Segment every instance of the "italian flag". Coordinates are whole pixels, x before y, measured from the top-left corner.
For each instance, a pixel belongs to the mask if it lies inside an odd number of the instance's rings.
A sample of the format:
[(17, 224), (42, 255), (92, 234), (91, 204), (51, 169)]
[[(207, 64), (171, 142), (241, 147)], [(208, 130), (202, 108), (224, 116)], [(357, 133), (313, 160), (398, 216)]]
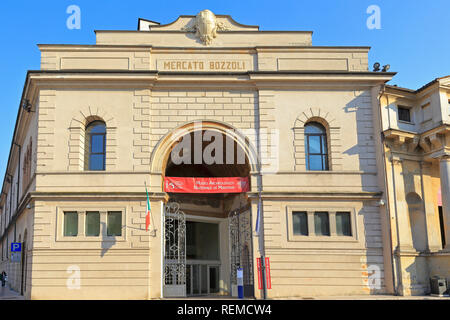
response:
[(148, 228), (150, 224), (150, 210), (151, 212), (149, 197), (146, 185), (145, 187), (147, 195), (147, 206), (146, 223), (146, 231), (148, 231)]

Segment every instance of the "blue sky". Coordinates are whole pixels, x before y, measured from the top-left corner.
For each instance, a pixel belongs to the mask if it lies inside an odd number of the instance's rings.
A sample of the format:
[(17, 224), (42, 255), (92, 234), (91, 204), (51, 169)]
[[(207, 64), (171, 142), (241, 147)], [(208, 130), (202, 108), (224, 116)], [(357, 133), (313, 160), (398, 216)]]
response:
[[(95, 44), (94, 30), (136, 30), (138, 17), (169, 24), (181, 14), (195, 14), (204, 9), (209, 9), (217, 14), (229, 14), (238, 22), (251, 25), (259, 25), (261, 30), (304, 30), (313, 31), (313, 45), (322, 46), (372, 46), (369, 56), (369, 66), (378, 61), (382, 64), (391, 64), (390, 71), (399, 72), (390, 83), (405, 87), (415, 89), (438, 77), (450, 75), (450, 0), (431, 0), (427, 1), (409, 0), (337, 0), (333, 1), (313, 0), (277, 1), (255, 0), (228, 1), (164, 0), (125, 1), (121, 0), (61, 0), (19, 1), (5, 0), (2, 4), (0, 12), (0, 38), (3, 44), (0, 53), (0, 65), (3, 75), (0, 79), (2, 98), (0, 118), (0, 179), (4, 176), (20, 99), (27, 70), (40, 69), (40, 54), (36, 44), (46, 43), (55, 44)], [(69, 5), (78, 5), (81, 10), (81, 30), (70, 30), (65, 26), (69, 15), (65, 11)], [(366, 22), (370, 15), (366, 11), (371, 4), (380, 7), (381, 29), (368, 30)]]

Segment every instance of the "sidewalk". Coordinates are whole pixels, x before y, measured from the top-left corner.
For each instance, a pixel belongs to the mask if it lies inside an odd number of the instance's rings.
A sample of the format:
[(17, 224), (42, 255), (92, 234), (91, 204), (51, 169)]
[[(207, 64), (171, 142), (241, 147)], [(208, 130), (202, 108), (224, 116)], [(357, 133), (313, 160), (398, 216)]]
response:
[(292, 298), (284, 298), (290, 300), (294, 299), (303, 300), (356, 300), (354, 301), (363, 300), (446, 300), (450, 301), (450, 297), (441, 297), (428, 295), (426, 296), (406, 296), (384, 295), (378, 295), (360, 296), (354, 295), (356, 296), (320, 296), (314, 297)]
[[(369, 296), (327, 296), (305, 297), (291, 297), (275, 298), (272, 300), (299, 300), (297, 301), (306, 300), (368, 300), (446, 300), (450, 302), (450, 297), (421, 296), (404, 296), (382, 295), (373, 295)], [(0, 300), (23, 300), (25, 298), (18, 293), (10, 289), (8, 286), (4, 287), (0, 287)], [(200, 300), (240, 300), (234, 297), (201, 297)], [(187, 298), (169, 298), (163, 300), (196, 300), (200, 297), (189, 297)], [(247, 300), (253, 300), (251, 299), (244, 299)]]
[(12, 290), (6, 285), (5, 287), (1, 287), (0, 285), (0, 300), (24, 300), (24, 297), (22, 296), (18, 293)]

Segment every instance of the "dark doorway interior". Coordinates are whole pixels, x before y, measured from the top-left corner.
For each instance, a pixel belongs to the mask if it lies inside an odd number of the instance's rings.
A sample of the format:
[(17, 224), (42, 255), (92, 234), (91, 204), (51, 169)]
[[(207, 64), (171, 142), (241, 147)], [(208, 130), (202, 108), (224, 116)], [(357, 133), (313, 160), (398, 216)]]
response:
[(442, 206), (440, 206), (438, 207), (439, 213), (440, 229), (442, 245), (443, 249), (446, 245), (445, 233), (444, 226), (443, 211)]

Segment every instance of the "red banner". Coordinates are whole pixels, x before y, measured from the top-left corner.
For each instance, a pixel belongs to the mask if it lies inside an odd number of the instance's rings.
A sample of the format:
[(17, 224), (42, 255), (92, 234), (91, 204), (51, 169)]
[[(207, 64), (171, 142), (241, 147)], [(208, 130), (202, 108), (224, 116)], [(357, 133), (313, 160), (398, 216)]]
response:
[(257, 266), (258, 282), (258, 288), (260, 291), (263, 287), (262, 282), (262, 273), (261, 258), (256, 258), (257, 262)]
[[(266, 282), (265, 284), (267, 289), (271, 289), (272, 288), (271, 281), (270, 261), (268, 257), (264, 258), (265, 264), (265, 273), (266, 279), (265, 277)], [(258, 284), (258, 289), (260, 290), (263, 288), (262, 279), (263, 281), (262, 264), (261, 258), (256, 258), (257, 264)]]
[(268, 257), (266, 257), (265, 260), (266, 278), (266, 283), (267, 289), (271, 289), (272, 288), (271, 283), (270, 264), (270, 262)]
[(442, 198), (441, 187), (438, 191), (438, 198), (437, 203), (438, 201), (438, 206), (442, 206)]
[(241, 193), (249, 191), (249, 182), (247, 177), (244, 178), (240, 177), (203, 178), (193, 177), (165, 177), (164, 184), (164, 191), (172, 193)]

